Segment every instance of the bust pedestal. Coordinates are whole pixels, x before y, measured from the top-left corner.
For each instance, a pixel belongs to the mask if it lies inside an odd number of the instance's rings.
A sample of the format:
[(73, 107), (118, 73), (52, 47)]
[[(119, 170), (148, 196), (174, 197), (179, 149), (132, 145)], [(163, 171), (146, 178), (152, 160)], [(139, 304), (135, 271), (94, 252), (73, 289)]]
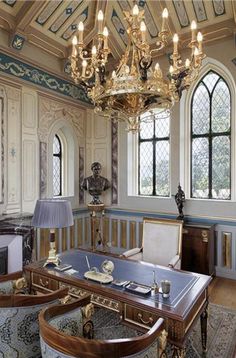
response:
[(99, 219), (99, 227), (102, 226), (102, 220), (105, 214), (104, 208), (105, 210), (105, 205), (101, 203), (102, 204), (88, 204), (88, 208), (90, 212), (91, 222), (91, 249), (94, 251), (96, 248), (96, 242), (97, 222)]

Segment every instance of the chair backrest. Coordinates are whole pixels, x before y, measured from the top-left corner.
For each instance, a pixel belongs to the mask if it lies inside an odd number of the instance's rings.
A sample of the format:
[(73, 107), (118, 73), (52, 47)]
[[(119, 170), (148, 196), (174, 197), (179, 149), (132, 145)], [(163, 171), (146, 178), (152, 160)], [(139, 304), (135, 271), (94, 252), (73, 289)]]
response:
[(38, 317), (39, 311), (51, 304), (59, 303), (59, 299), (64, 297), (68, 294), (68, 289), (64, 288), (45, 295), (28, 295), (4, 294), (0, 295), (0, 357), (6, 357), (31, 358), (37, 358), (41, 357)]
[(167, 266), (171, 259), (176, 255), (181, 255), (182, 247), (182, 232), (183, 222), (179, 220), (160, 219), (152, 218), (144, 218), (143, 221), (143, 260), (151, 263), (160, 265)]
[[(164, 321), (161, 317), (150, 330), (145, 334), (129, 338), (111, 339), (110, 335), (112, 330), (115, 338), (117, 327), (109, 330), (109, 338), (104, 337), (101, 339), (89, 339), (85, 338), (81, 335), (82, 329), (76, 326), (81, 323), (81, 316), (78, 312), (78, 308), (89, 302), (88, 298), (82, 300), (65, 305), (49, 307), (40, 312), (39, 318), (41, 343), (42, 358), (55, 358), (59, 356), (62, 358), (116, 358), (132, 356), (132, 357), (143, 358), (148, 356), (159, 357), (158, 350), (158, 338), (163, 328)], [(66, 321), (73, 329), (73, 335), (68, 334), (69, 330), (65, 328)], [(72, 314), (68, 315), (69, 312), (74, 312), (75, 321), (72, 320)], [(64, 324), (63, 330), (58, 329)], [(149, 353), (153, 355), (147, 355), (148, 348)], [(61, 317), (59, 321), (57, 317)]]
[(17, 279), (22, 277), (23, 273), (22, 271), (18, 271), (16, 272), (4, 275), (0, 275), (0, 282), (3, 282)]

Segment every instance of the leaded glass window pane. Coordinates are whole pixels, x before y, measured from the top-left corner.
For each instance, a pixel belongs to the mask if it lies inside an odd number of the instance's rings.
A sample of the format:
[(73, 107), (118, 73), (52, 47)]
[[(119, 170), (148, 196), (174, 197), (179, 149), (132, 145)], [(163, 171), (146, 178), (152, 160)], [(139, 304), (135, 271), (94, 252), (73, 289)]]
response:
[(60, 181), (60, 159), (58, 157), (54, 157), (53, 160), (53, 195), (56, 196), (60, 195), (60, 186), (61, 188)]
[(212, 148), (212, 186), (213, 188), (212, 193), (212, 197), (218, 199), (230, 199), (230, 139), (225, 136), (218, 136), (213, 139)]
[(153, 191), (153, 186), (152, 182), (153, 180), (152, 176), (153, 172), (153, 146), (152, 142), (144, 142), (140, 144), (140, 194), (143, 195), (152, 195)]
[(156, 195), (161, 196), (168, 196), (169, 194), (169, 141), (158, 141), (156, 144)]
[(203, 84), (200, 84), (196, 90), (194, 96), (193, 95), (192, 110), (192, 121), (193, 133), (196, 134), (200, 134), (207, 133), (209, 132), (209, 128), (210, 122), (209, 124), (210, 114), (210, 100), (208, 92), (206, 88)]
[(217, 83), (212, 96), (212, 128), (213, 132), (221, 132), (228, 131), (230, 127), (230, 113), (231, 109), (230, 98), (229, 90), (225, 82), (221, 80)]
[(170, 120), (169, 116), (167, 117), (160, 117), (157, 121), (156, 119), (155, 132), (155, 136), (159, 138), (168, 137), (169, 137), (169, 128)]
[(149, 113), (145, 114), (141, 117), (141, 121), (139, 137), (139, 195), (165, 196), (169, 196), (169, 151), (169, 136), (170, 116), (169, 112), (155, 113), (151, 115)]
[(58, 136), (56, 134), (53, 141), (53, 194), (54, 196), (58, 196), (62, 195), (62, 185), (61, 187), (62, 179), (62, 151), (61, 142)]
[(215, 85), (219, 78), (219, 75), (213, 72), (208, 73), (202, 80), (203, 82), (211, 93)]
[(53, 146), (53, 154), (59, 154), (60, 152), (60, 144), (59, 140), (57, 136), (54, 137)]
[(151, 138), (153, 137), (154, 125), (153, 121), (149, 121), (147, 122), (141, 122), (140, 127), (140, 138), (144, 139)]
[(192, 148), (191, 187), (192, 197), (199, 198), (207, 198), (227, 200), (231, 198), (231, 112), (231, 95), (226, 82), (219, 75), (211, 70), (199, 83), (193, 96), (192, 103)]
[(208, 198), (209, 178), (209, 142), (207, 138), (195, 138), (192, 143), (192, 196), (198, 198)]

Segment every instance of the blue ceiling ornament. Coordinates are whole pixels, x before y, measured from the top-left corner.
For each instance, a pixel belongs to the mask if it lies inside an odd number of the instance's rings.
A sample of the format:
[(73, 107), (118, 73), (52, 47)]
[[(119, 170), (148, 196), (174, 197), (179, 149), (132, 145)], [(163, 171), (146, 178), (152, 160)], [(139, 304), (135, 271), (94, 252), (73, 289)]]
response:
[(68, 15), (72, 14), (73, 10), (70, 6), (69, 8), (66, 8), (66, 14)]
[(72, 61), (68, 60), (66, 62), (65, 60), (64, 67), (64, 73), (68, 74), (69, 76), (71, 73), (71, 62)]
[(146, 2), (145, 0), (140, 0), (138, 4), (140, 7), (144, 7)]
[(3, 2), (12, 7), (15, 5), (16, 1), (17, 0), (3, 0)]
[(21, 35), (17, 34), (14, 34), (14, 35), (11, 42), (11, 47), (17, 50), (18, 51), (22, 50), (25, 40), (25, 38)]

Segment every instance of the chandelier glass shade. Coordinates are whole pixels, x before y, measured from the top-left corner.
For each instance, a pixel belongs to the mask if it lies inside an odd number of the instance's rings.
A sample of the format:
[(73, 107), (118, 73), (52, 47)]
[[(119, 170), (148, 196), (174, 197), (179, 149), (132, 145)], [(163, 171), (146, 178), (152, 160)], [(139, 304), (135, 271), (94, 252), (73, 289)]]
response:
[(165, 8), (162, 14), (162, 24), (155, 47), (151, 48), (147, 41), (147, 29), (145, 23), (144, 10), (140, 10), (135, 4), (130, 12), (124, 11), (124, 15), (128, 25), (127, 31), (128, 37), (128, 43), (117, 67), (108, 73), (107, 68), (109, 63), (108, 28), (103, 28), (104, 18), (102, 11), (98, 12), (98, 33), (91, 50), (86, 49), (83, 40), (84, 24), (80, 22), (78, 28), (78, 36), (74, 36), (72, 43), (71, 66), (71, 74), (76, 83), (84, 86), (95, 107), (95, 111), (105, 116), (116, 118), (127, 123), (127, 130), (135, 132), (139, 129), (141, 115), (146, 112), (159, 111), (159, 113), (169, 111), (174, 103), (179, 101), (183, 90), (188, 89), (191, 84), (198, 76), (202, 61), (205, 56), (202, 50), (202, 34), (196, 31), (196, 22), (192, 20), (191, 29), (191, 40), (188, 46), (190, 50), (190, 58), (183, 61), (178, 50), (179, 37), (175, 33), (173, 37), (173, 51), (170, 57), (170, 66), (167, 74), (163, 74), (159, 64), (155, 58), (164, 47), (168, 46), (170, 34), (168, 27), (168, 12)]

